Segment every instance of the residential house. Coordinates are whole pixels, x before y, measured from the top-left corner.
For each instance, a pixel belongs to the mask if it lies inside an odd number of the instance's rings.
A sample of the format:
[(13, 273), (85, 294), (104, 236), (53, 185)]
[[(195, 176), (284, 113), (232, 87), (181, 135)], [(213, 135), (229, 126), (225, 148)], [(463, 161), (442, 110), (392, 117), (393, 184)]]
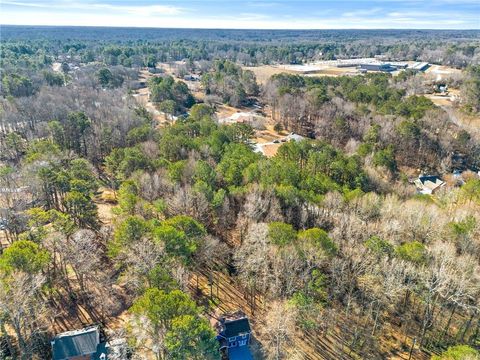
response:
[(418, 177), (414, 182), (417, 188), (417, 191), (422, 194), (432, 194), (445, 185), (445, 182), (441, 180), (438, 176), (425, 176), (423, 175)]
[(218, 333), (217, 339), (220, 341), (220, 349), (227, 359), (232, 360), (254, 360), (250, 352), (249, 346), (251, 339), (251, 328), (247, 317), (240, 313), (232, 318), (227, 319), (225, 318), (221, 318), (217, 327)]
[(59, 334), (51, 341), (52, 351), (52, 356), (53, 360), (106, 360), (108, 353), (108, 344), (101, 333), (99, 326), (91, 326), (83, 329), (66, 332)]

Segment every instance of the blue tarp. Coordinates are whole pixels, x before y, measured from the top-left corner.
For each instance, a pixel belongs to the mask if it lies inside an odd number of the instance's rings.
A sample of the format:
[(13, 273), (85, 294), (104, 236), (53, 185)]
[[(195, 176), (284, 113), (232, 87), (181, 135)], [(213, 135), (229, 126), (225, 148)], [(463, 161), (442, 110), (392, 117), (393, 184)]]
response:
[(250, 351), (248, 346), (238, 346), (240, 347), (229, 348), (228, 352), (229, 360), (253, 360), (253, 358)]

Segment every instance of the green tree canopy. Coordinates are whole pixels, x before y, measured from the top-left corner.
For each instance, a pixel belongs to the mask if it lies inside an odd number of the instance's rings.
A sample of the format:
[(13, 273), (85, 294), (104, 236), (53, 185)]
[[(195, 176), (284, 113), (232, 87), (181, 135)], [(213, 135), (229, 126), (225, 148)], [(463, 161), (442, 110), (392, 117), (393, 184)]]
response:
[(187, 315), (196, 316), (199, 311), (194, 302), (186, 294), (179, 290), (174, 290), (168, 293), (157, 288), (149, 288), (141, 297), (136, 300), (130, 310), (133, 314), (146, 317), (150, 322), (150, 324), (155, 332), (157, 332), (164, 330), (168, 331), (171, 330), (173, 320), (178, 317)]
[(480, 359), (480, 352), (471, 347), (467, 345), (457, 345), (448, 348), (447, 350), (440, 355), (436, 355), (432, 356), (431, 360), (475, 360)]
[(373, 236), (371, 237), (365, 241), (365, 246), (371, 251), (376, 254), (381, 255), (392, 255), (394, 251), (394, 247), (387, 241), (377, 236)]
[(198, 247), (200, 239), (205, 233), (204, 227), (194, 220), (186, 216), (178, 216), (167, 220), (160, 225), (154, 228), (153, 232), (154, 240), (155, 240), (164, 244), (167, 254), (173, 257), (181, 260), (185, 263), (188, 263)]
[(336, 245), (328, 235), (328, 233), (322, 229), (318, 228), (313, 228), (301, 231), (298, 233), (298, 237), (299, 241), (309, 243), (319, 248), (328, 255), (332, 255), (336, 253), (337, 249)]
[(149, 224), (145, 220), (138, 216), (130, 216), (120, 223), (120, 224), (116, 229), (114, 233), (113, 240), (109, 244), (109, 252), (110, 256), (117, 256), (121, 249), (125, 246), (136, 242), (149, 233), (151, 229)]
[(279, 246), (283, 246), (294, 242), (297, 236), (297, 232), (294, 230), (292, 225), (281, 222), (272, 222), (268, 224), (268, 237), (271, 243)]
[(417, 241), (413, 241), (411, 242), (405, 243), (401, 245), (396, 248), (396, 253), (399, 258), (418, 264), (424, 263), (427, 259), (427, 255), (425, 246), (421, 243)]
[(166, 335), (166, 347), (169, 359), (176, 360), (201, 360), (220, 359), (220, 354), (218, 348), (218, 343), (214, 331), (206, 320), (190, 315), (185, 315), (175, 318), (172, 322), (172, 328)]
[(42, 250), (39, 245), (31, 241), (25, 240), (20, 240), (15, 242), (4, 251), (0, 258), (0, 269), (5, 272), (9, 272), (15, 270), (33, 274), (33, 273), (37, 273), (43, 269), (50, 262), (50, 255), (47, 250)]
[(243, 179), (243, 172), (247, 167), (249, 165), (259, 159), (261, 157), (252, 151), (247, 145), (235, 143), (227, 145), (224, 155), (217, 167), (217, 170), (228, 185), (233, 185), (238, 186), (242, 185)]

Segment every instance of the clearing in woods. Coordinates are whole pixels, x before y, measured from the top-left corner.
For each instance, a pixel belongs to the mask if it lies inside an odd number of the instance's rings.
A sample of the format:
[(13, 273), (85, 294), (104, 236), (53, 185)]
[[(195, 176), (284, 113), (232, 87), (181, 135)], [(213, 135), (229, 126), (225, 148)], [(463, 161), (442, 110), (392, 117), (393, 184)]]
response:
[(264, 85), (268, 80), (271, 76), (282, 73), (297, 74), (307, 76), (328, 76), (357, 75), (361, 74), (355, 69), (351, 67), (347, 68), (340, 68), (332, 66), (325, 67), (320, 67), (311, 73), (306, 73), (300, 70), (302, 65), (296, 65), (296, 67), (288, 65), (261, 65), (263, 66), (247, 67), (243, 67), (243, 70), (248, 70), (252, 71), (255, 75), (259, 84)]

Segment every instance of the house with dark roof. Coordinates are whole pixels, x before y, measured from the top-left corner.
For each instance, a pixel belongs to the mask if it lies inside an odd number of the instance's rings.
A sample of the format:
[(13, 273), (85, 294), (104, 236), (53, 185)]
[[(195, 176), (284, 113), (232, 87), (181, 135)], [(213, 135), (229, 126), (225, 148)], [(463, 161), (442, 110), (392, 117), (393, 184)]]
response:
[(247, 317), (242, 315), (232, 319), (221, 318), (218, 327), (218, 334), (217, 338), (220, 343), (220, 349), (226, 356), (230, 360), (253, 360), (249, 347), (251, 336), (251, 328)]
[(91, 326), (86, 328), (62, 333), (55, 336), (55, 338), (51, 341), (52, 351), (52, 356), (53, 360), (106, 360), (108, 353), (108, 345), (102, 335), (98, 326)]

